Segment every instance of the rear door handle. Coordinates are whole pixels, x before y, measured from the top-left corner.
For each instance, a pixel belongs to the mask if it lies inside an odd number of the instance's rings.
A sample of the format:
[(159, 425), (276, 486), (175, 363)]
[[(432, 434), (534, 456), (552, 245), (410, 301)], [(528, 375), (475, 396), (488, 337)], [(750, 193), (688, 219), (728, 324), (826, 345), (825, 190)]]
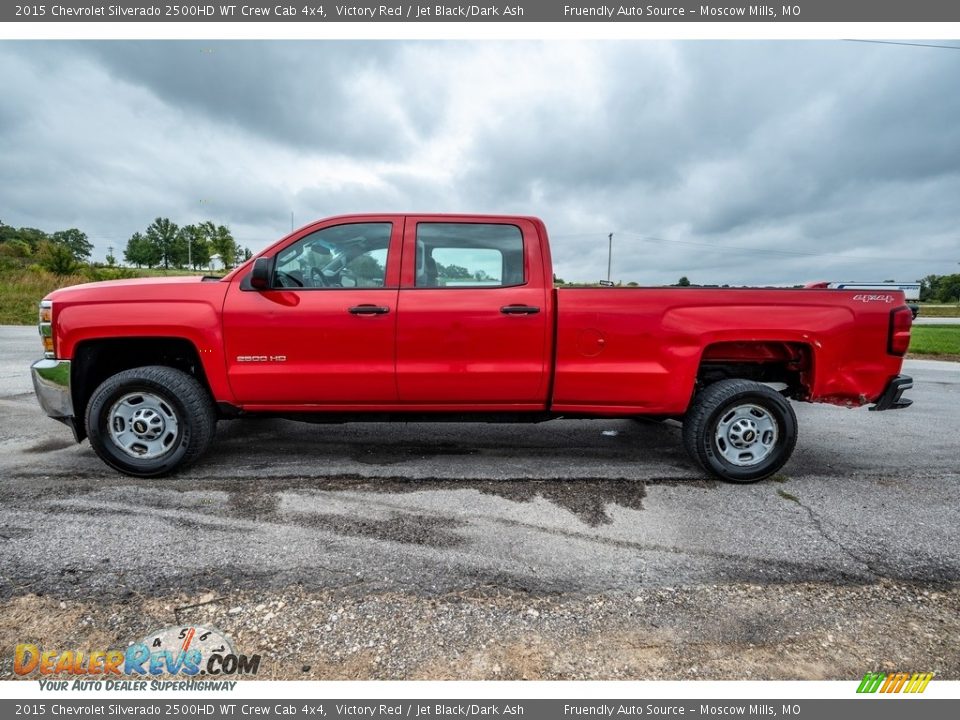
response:
[(521, 305), (509, 305), (501, 307), (500, 312), (509, 315), (534, 314), (539, 312), (540, 308), (535, 306)]
[(379, 315), (386, 314), (390, 311), (389, 307), (370, 304), (360, 304), (362, 305), (352, 306), (348, 310), (351, 314), (360, 315)]

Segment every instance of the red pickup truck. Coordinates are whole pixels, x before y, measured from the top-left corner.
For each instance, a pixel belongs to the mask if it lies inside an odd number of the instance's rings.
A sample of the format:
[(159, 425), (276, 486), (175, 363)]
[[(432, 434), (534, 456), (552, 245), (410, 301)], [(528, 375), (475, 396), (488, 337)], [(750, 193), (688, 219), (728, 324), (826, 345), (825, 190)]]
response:
[(56, 290), (40, 302), (40, 329), (46, 356), (31, 366), (36, 393), (47, 414), (71, 426), (78, 443), (88, 436), (96, 453), (114, 469), (138, 477), (157, 477), (196, 461), (212, 443), (217, 419), (261, 414), (314, 421), (400, 420), (526, 422), (557, 418), (644, 417), (682, 419), (683, 440), (692, 460), (714, 475), (736, 482), (751, 482), (774, 474), (790, 457), (797, 439), (797, 421), (788, 399), (885, 410), (911, 404), (900, 396), (913, 382), (899, 371), (910, 340), (911, 314), (901, 293), (806, 289), (554, 288), (548, 233), (539, 218), (514, 216), (385, 214), (342, 216), (322, 220), (293, 232), (223, 278), (180, 277), (93, 283)]

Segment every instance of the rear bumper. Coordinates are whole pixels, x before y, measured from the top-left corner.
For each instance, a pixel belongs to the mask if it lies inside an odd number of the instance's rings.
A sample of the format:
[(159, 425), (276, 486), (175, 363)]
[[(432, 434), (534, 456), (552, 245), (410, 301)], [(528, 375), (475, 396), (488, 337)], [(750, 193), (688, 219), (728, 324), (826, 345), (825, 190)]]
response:
[(869, 408), (873, 411), (881, 411), (891, 409), (900, 409), (908, 407), (912, 404), (912, 400), (902, 398), (902, 393), (913, 388), (913, 381), (911, 377), (904, 375), (897, 375), (890, 380), (887, 386), (875, 405)]

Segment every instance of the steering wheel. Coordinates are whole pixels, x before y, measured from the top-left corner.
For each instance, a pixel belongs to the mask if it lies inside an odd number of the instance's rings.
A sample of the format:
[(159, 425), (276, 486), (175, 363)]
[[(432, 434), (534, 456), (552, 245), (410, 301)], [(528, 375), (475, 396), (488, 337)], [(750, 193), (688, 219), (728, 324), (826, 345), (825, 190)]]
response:
[(321, 268), (317, 267), (312, 267), (310, 271), (310, 280), (313, 287), (337, 287), (337, 274), (330, 271), (325, 271)]
[(277, 284), (281, 287), (304, 287), (305, 283), (293, 275), (289, 273), (277, 270), (276, 275)]

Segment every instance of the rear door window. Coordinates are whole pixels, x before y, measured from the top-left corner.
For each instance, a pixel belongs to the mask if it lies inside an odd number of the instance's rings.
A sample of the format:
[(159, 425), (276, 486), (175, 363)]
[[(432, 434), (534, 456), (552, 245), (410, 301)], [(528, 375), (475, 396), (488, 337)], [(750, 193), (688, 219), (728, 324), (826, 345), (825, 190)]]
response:
[(415, 288), (503, 287), (525, 284), (523, 242), (522, 232), (516, 225), (485, 223), (419, 223), (417, 227)]

